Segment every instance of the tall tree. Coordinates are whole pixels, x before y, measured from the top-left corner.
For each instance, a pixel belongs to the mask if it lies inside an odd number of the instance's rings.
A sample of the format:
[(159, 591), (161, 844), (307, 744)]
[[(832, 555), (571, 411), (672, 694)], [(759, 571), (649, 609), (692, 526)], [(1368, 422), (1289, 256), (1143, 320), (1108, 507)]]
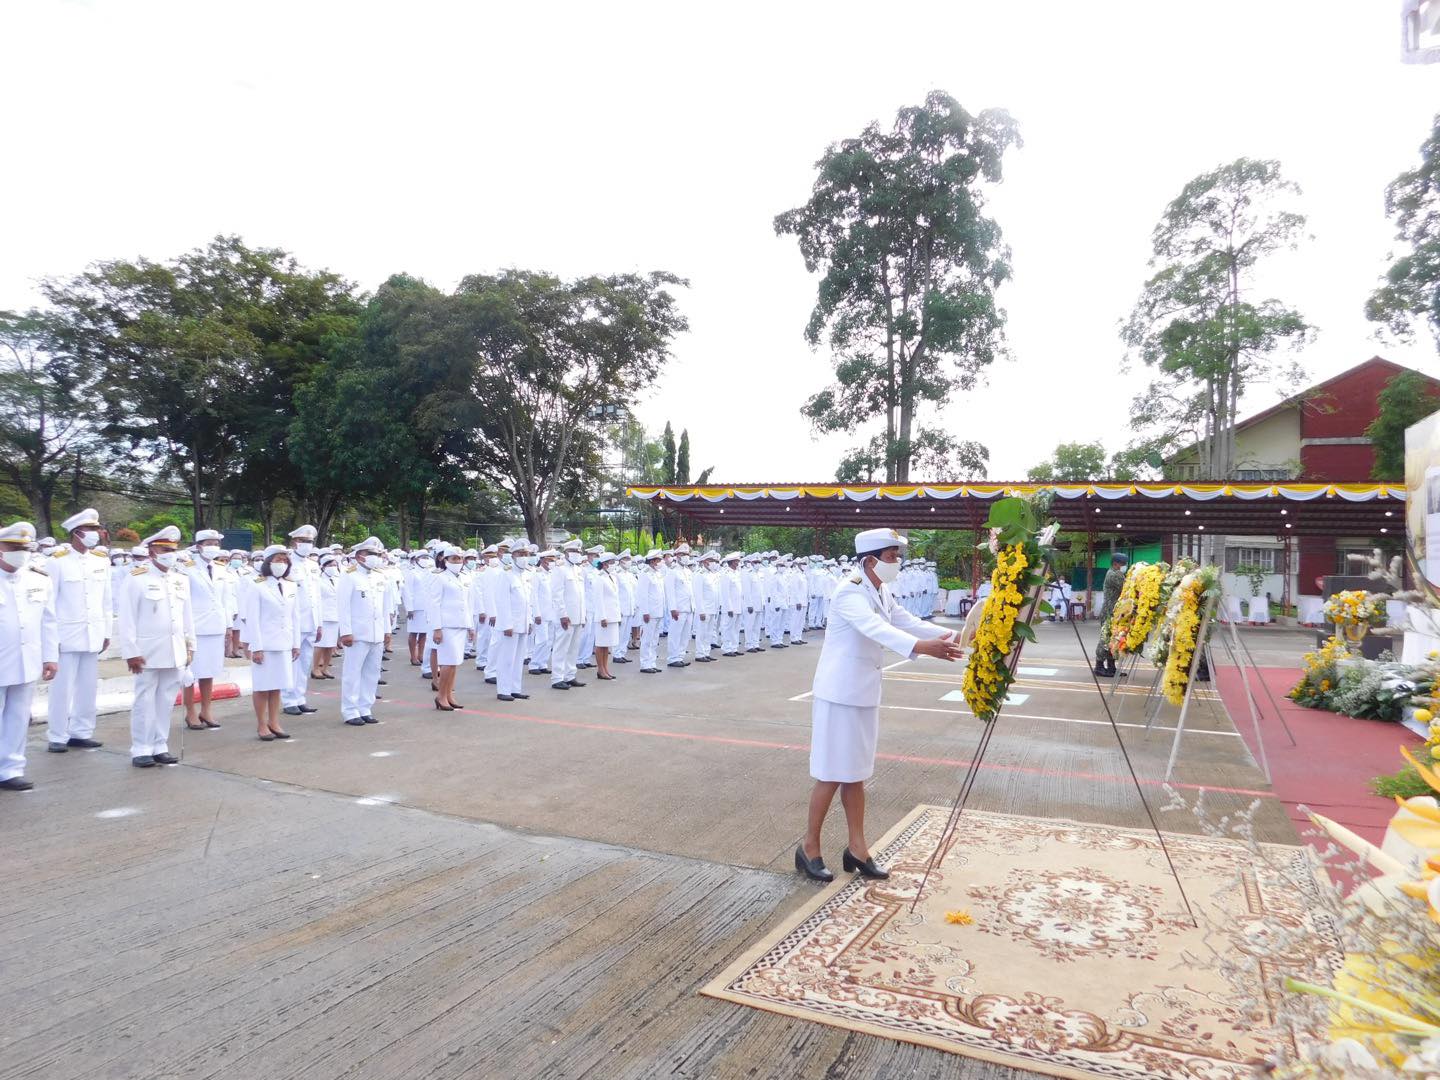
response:
[(1377, 397), (1377, 416), (1367, 428), (1365, 434), (1371, 439), (1374, 455), (1372, 479), (1403, 482), (1405, 478), (1405, 429), (1440, 409), (1440, 398), (1420, 373), (1407, 370), (1398, 373), (1388, 381)]
[(675, 472), (675, 484), (683, 486), (688, 485), (690, 481), (690, 442), (687, 429), (682, 429), (679, 445), (676, 457)]
[(677, 452), (673, 430), (668, 420), (665, 425), (661, 440), (663, 453), (662, 464), (662, 483), (668, 485), (674, 485), (676, 481), (677, 469)]
[[(913, 448), (913, 469), (919, 482), (940, 482), (976, 479), (984, 476), (989, 464), (989, 450), (978, 442), (956, 440), (937, 431), (928, 430), (921, 433)], [(877, 434), (866, 443), (848, 452), (837, 467), (836, 478), (840, 483), (869, 483), (887, 481), (887, 446), (884, 434)]]
[(1197, 442), (1209, 479), (1229, 479), (1235, 468), (1235, 427), (1239, 397), (1249, 387), (1269, 379), (1288, 386), (1300, 381), (1298, 366), (1280, 363), (1284, 352), (1309, 342), (1312, 333), (1301, 315), (1275, 299), (1251, 300), (1254, 273), (1265, 256), (1297, 245), (1305, 230), (1305, 218), (1290, 207), (1300, 189), (1282, 177), (1279, 163), (1242, 158), (1193, 179), (1167, 208), (1153, 235), (1152, 273), (1121, 335), (1133, 356), (1161, 375), (1136, 401), (1132, 423), (1173, 444), (1188, 438)]
[(592, 483), (600, 465), (599, 452), (607, 408), (623, 406), (654, 381), (669, 358), (673, 337), (689, 328), (670, 289), (687, 283), (666, 272), (589, 277), (567, 282), (546, 274), (514, 270), (497, 275), (475, 275), (465, 278), (449, 302), (446, 332), (435, 344), (473, 357), (469, 390), (459, 422), (471, 442), (470, 467), (515, 499), (532, 540), (544, 540), (556, 499)]
[(1102, 442), (1090, 443), (1064, 443), (1057, 445), (1050, 458), (1027, 471), (1027, 479), (1042, 483), (1072, 481), (1115, 480), (1131, 480), (1137, 477), (1137, 467), (1125, 451), (1108, 458)]
[(0, 312), (0, 473), (28, 500), (33, 523), (46, 533), (54, 534), (52, 507), (56, 491), (95, 450), (94, 433), (81, 397), (90, 372), (54, 360), (49, 353), (49, 332), (44, 315), (33, 310), (26, 313)]
[(835, 383), (809, 398), (802, 411), (818, 433), (848, 430), (883, 416), (885, 479), (908, 480), (920, 431), (917, 414), (924, 404), (942, 405), (956, 389), (971, 389), (984, 368), (1003, 352), (1004, 314), (995, 301), (997, 288), (1010, 277), (1009, 255), (997, 223), (986, 214), (982, 184), (1000, 182), (1003, 152), (1020, 141), (1014, 121), (1001, 109), (970, 115), (948, 94), (932, 91), (921, 106), (902, 108), (889, 131), (872, 122), (859, 136), (829, 147), (817, 166), (819, 174), (807, 204), (776, 216), (776, 233), (796, 236), (808, 271), (823, 275), (805, 336), (813, 346), (826, 339), (835, 356)]
[(222, 236), (165, 264), (145, 260), (104, 262), (69, 280), (48, 280), (41, 288), (54, 307), (55, 344), (67, 362), (100, 372), (93, 388), (103, 435), (122, 440), (162, 470), (176, 472), (189, 492), (197, 529), (210, 523), (226, 489), (243, 466), (258, 411), (255, 395), (269, 396), (269, 409), (285, 380), (272, 378), (272, 369), (300, 361), (296, 343), (314, 335), (313, 322), (349, 303), (349, 286), (335, 274), (305, 272), (290, 255), (278, 249), (250, 249), (236, 236)]
[(1415, 321), (1427, 321), (1433, 334), (1440, 343), (1440, 115), (1436, 116), (1430, 135), (1420, 149), (1421, 163), (1418, 168), (1403, 173), (1388, 186), (1385, 199), (1386, 211), (1397, 226), (1397, 239), (1409, 247), (1407, 251), (1394, 257), (1383, 284), (1368, 300), (1365, 311), (1369, 319), (1382, 323), (1398, 337), (1407, 338)]

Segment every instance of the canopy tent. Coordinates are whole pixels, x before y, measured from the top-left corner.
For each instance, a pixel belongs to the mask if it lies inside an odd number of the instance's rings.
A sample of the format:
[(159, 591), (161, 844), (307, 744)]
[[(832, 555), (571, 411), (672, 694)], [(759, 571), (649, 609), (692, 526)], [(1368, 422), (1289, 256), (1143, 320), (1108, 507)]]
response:
[(774, 525), (827, 528), (866, 528), (870, 527), (976, 529), (984, 525), (990, 500), (1007, 495), (1024, 495), (1048, 488), (1056, 492), (1050, 513), (1066, 531), (1143, 533), (1149, 535), (1204, 533), (1239, 535), (1375, 537), (1403, 533), (1406, 488), (1397, 484), (1253, 483), (988, 483), (871, 485), (762, 484), (691, 487), (631, 486), (626, 494), (651, 502), (692, 528), (744, 525)]

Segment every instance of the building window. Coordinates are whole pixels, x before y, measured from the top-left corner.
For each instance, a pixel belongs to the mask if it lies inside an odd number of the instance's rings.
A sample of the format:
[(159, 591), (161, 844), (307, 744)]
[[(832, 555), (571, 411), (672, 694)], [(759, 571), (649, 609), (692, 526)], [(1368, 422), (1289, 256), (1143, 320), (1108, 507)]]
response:
[(1267, 573), (1276, 573), (1277, 550), (1271, 548), (1227, 547), (1225, 559), (1225, 569), (1229, 572), (1236, 572), (1239, 567), (1260, 567)]
[(1261, 482), (1287, 480), (1291, 478), (1289, 470), (1282, 468), (1254, 468), (1237, 470), (1237, 480), (1244, 482)]

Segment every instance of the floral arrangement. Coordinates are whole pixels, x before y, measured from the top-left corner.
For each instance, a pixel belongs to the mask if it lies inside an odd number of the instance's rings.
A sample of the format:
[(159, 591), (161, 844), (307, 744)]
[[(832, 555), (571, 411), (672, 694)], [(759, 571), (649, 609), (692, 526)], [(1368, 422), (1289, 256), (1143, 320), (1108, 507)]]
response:
[(1171, 633), (1174, 623), (1174, 613), (1172, 606), (1177, 588), (1186, 575), (1195, 569), (1197, 564), (1189, 558), (1181, 558), (1172, 566), (1162, 579), (1156, 604), (1156, 617), (1159, 623), (1157, 631), (1151, 635), (1144, 648), (1142, 655), (1157, 667), (1164, 668), (1168, 657)]
[(1154, 564), (1138, 563), (1133, 566), (1126, 578), (1125, 587), (1111, 620), (1111, 653), (1117, 656), (1138, 653), (1149, 637), (1162, 610), (1159, 603), (1162, 585), (1170, 569), (1169, 564), (1160, 562)]
[(1178, 706), (1183, 703), (1190, 676), (1191, 661), (1196, 649), (1201, 643), (1198, 639), (1201, 610), (1205, 602), (1218, 594), (1219, 576), (1214, 567), (1206, 566), (1192, 570), (1183, 578), (1172, 596), (1170, 607), (1173, 616), (1168, 651), (1162, 677), (1162, 689), (1168, 703)]
[(1370, 627), (1383, 626), (1387, 620), (1387, 611), (1384, 597), (1377, 597), (1366, 590), (1347, 590), (1332, 595), (1325, 603), (1323, 609), (1326, 620), (1338, 627)]
[[(974, 716), (988, 722), (996, 716), (1014, 678), (1011, 653), (1022, 641), (1035, 641), (1035, 631), (1028, 620), (1036, 613), (1052, 613), (1050, 605), (1038, 598), (1038, 590), (1044, 585), (1044, 555), (1059, 527), (1053, 524), (1037, 533), (1037, 522), (1045, 507), (1044, 499), (1008, 498), (999, 500), (992, 505), (986, 525), (991, 530), (988, 545), (995, 553), (995, 566), (991, 576), (991, 589), (978, 620), (961, 689)], [(1029, 601), (1032, 609), (1022, 617), (1021, 608)]]
[(1347, 658), (1348, 650), (1344, 642), (1337, 636), (1332, 635), (1320, 649), (1303, 655), (1304, 667), (1301, 678), (1286, 696), (1303, 706), (1314, 708), (1329, 709), (1331, 696), (1340, 683), (1337, 665), (1339, 661)]

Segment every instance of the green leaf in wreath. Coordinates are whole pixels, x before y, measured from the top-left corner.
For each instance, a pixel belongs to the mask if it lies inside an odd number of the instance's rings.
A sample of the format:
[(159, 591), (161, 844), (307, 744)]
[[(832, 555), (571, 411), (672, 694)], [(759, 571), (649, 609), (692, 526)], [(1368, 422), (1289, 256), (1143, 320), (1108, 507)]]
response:
[(1013, 625), (1013, 637), (1022, 640), (1033, 643), (1037, 641), (1036, 633), (1033, 627), (1029, 623), (1018, 621)]

